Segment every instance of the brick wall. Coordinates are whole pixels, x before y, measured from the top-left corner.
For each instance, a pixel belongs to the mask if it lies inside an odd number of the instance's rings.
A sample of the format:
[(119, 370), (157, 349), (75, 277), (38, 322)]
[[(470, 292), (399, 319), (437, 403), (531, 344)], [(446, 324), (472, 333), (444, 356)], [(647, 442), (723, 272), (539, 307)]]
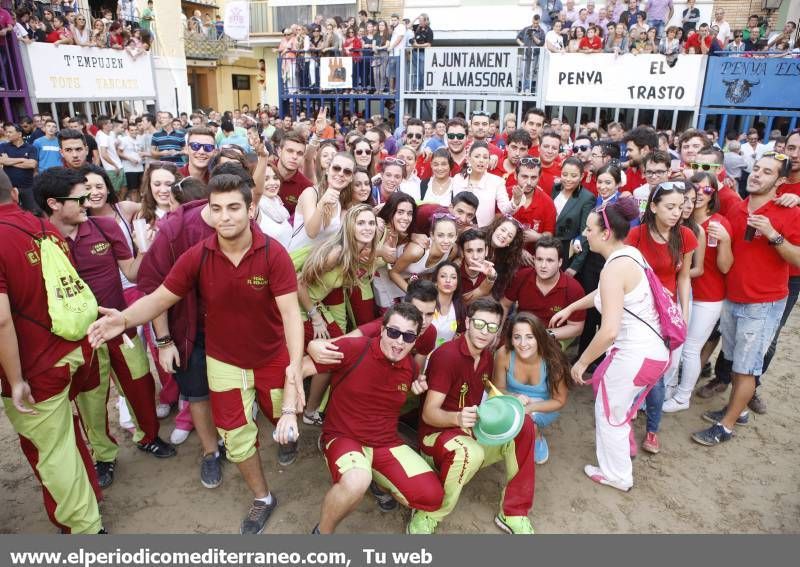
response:
[[(762, 4), (762, 0), (716, 0), (714, 3), (714, 8), (722, 7), (725, 11), (725, 18), (730, 24), (732, 29), (741, 29), (746, 26), (747, 20), (750, 15), (757, 14), (763, 16), (767, 16), (767, 12), (761, 8)], [(779, 14), (779, 10), (774, 10), (769, 15), (769, 19), (770, 29), (775, 29), (777, 19)]]

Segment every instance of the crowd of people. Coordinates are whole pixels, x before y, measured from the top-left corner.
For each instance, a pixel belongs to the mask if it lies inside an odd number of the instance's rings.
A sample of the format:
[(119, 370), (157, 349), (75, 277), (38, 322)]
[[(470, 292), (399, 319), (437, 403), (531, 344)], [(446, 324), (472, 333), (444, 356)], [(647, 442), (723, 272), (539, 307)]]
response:
[(126, 50), (134, 58), (150, 50), (153, 40), (153, 26), (155, 18), (152, 0), (147, 3), (147, 7), (140, 13), (134, 2), (130, 0), (118, 2), (116, 16), (111, 9), (103, 9), (101, 17), (92, 18), (87, 11), (79, 9), (77, 1), (68, 0), (53, 3), (28, 0), (19, 0), (13, 16), (0, 6), (0, 28), (6, 20), (17, 38), (24, 43), (40, 42), (58, 45), (72, 45)]
[(519, 31), (517, 44), (527, 47), (543, 47), (553, 53), (607, 53), (662, 54), (672, 58), (682, 53), (714, 55), (723, 52), (739, 52), (770, 51), (775, 55), (800, 56), (800, 39), (797, 35), (797, 23), (789, 21), (781, 31), (770, 31), (767, 19), (757, 14), (750, 16), (745, 28), (735, 29), (726, 21), (724, 8), (719, 7), (714, 10), (713, 21), (701, 23), (701, 15), (694, 0), (689, 0), (680, 17), (680, 25), (668, 25), (673, 18), (675, 10), (672, 0), (609, 0), (599, 8), (593, 0), (588, 0), (585, 6), (576, 5), (575, 0), (539, 0), (537, 13), (533, 16), (532, 24)]
[[(42, 116), (4, 125), (0, 158), (0, 365), (4, 408), (45, 491), (45, 508), (55, 526), (67, 533), (104, 532), (97, 502), (114, 481), (119, 442), (109, 434), (107, 402), (111, 378), (121, 396), (120, 419), (141, 452), (168, 459), (193, 431), (203, 447), (198, 480), (209, 490), (222, 484), (222, 460), (235, 464), (252, 494), (239, 531), (260, 534), (277, 503), (259, 460), (257, 415), (273, 424), (279, 466), (289, 468), (298, 456), (298, 435), (317, 435), (332, 478), (314, 533), (332, 533), (369, 491), (381, 509), (412, 508), (407, 533), (433, 533), (455, 508), (464, 487), (481, 468), (503, 460), (508, 478), (494, 523), (506, 533), (530, 534), (536, 468), (548, 462), (547, 428), (570, 401), (570, 389), (591, 382), (595, 390), (596, 462), (584, 468), (589, 480), (627, 492), (633, 486), (632, 459), (639, 450), (660, 453), (661, 415), (688, 409), (693, 396), (715, 397), (734, 384), (727, 404), (702, 415), (711, 425), (691, 434), (696, 443), (711, 446), (729, 441), (751, 412), (767, 411), (758, 390), (800, 289), (800, 130), (762, 145), (763, 131), (719, 135), (699, 130), (657, 131), (649, 125), (585, 124), (576, 132), (537, 108), (506, 117), (498, 134), (496, 117), (480, 111), (431, 123), (407, 116), (395, 130), (379, 116), (332, 121), (323, 108), (315, 116), (278, 119), (272, 107), (174, 117), (168, 111), (126, 119)], [(637, 441), (630, 421), (640, 408), (647, 415), (645, 436)], [(175, 413), (175, 428), (165, 442), (159, 420)], [(728, 171), (736, 155), (745, 160), (738, 185)], [(713, 378), (697, 388), (720, 341)], [(128, 170), (114, 158), (139, 165)]]

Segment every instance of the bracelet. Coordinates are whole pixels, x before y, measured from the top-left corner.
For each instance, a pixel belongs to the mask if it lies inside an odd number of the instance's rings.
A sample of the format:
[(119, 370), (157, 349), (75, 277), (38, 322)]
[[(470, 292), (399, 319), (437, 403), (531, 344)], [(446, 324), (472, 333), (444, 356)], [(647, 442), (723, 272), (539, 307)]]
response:
[(157, 337), (155, 338), (155, 342), (157, 346), (164, 344), (172, 343), (173, 339), (170, 335), (166, 335), (162, 337)]
[(292, 409), (286, 408), (282, 408), (281, 415), (291, 415), (296, 416), (296, 411), (293, 407)]
[(310, 318), (319, 313), (319, 309), (318, 309), (317, 305), (313, 305), (312, 308), (307, 311), (307, 314), (309, 318)]
[(123, 327), (124, 329), (128, 329), (129, 327), (128, 320), (126, 316), (123, 311), (123, 313), (121, 313), (123, 318)]

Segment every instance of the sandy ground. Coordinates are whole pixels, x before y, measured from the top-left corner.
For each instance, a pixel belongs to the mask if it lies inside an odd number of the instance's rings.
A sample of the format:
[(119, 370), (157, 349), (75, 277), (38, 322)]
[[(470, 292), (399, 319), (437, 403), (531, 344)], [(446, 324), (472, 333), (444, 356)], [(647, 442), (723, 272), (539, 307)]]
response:
[[(560, 420), (549, 428), (550, 462), (537, 467), (536, 499), (530, 516), (538, 533), (800, 533), (800, 452), (796, 449), (797, 400), (792, 393), (798, 385), (795, 369), (800, 358), (800, 317), (797, 310), (782, 335), (778, 353), (761, 392), (768, 405), (768, 415), (752, 416), (749, 426), (739, 428), (735, 440), (712, 449), (691, 442), (690, 433), (706, 426), (699, 416), (707, 409), (719, 409), (727, 401), (727, 392), (710, 400), (696, 399), (689, 411), (664, 416), (662, 423), (662, 452), (658, 455), (641, 454), (634, 462), (635, 489), (626, 494), (590, 482), (582, 472), (584, 463), (595, 463), (593, 413), (590, 388), (574, 391)], [(179, 448), (178, 457), (161, 461), (137, 451), (129, 435), (118, 427), (115, 405), (111, 400), (112, 424), (120, 446), (116, 477), (100, 507), (106, 526), (113, 533), (236, 533), (251, 500), (247, 489), (233, 464), (225, 464), (223, 486), (209, 491), (199, 484), (199, 444), (195, 433)], [(331, 479), (316, 445), (318, 429), (302, 425), (298, 462), (285, 470), (278, 466), (269, 422), (261, 422), (261, 456), (267, 478), (280, 503), (266, 529), (272, 533), (308, 533), (318, 520), (320, 502)], [(8, 419), (0, 418), (0, 481), (2, 489), (0, 508), (0, 533), (55, 533), (43, 510), (41, 491), (22, 453)], [(440, 525), (441, 533), (497, 533), (492, 521), (505, 477), (502, 463), (479, 472), (463, 493), (455, 512)], [(405, 508), (382, 514), (371, 498), (366, 498), (358, 510), (341, 524), (340, 533), (403, 533), (409, 514)], [(162, 438), (169, 438), (173, 416), (162, 421)], [(640, 417), (635, 425), (639, 439), (643, 436), (644, 420)]]

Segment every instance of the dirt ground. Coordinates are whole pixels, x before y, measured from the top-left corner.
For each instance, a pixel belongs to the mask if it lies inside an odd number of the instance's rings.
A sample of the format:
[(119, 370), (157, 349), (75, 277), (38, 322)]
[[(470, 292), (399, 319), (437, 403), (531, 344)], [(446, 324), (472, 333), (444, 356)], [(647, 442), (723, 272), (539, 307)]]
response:
[[(800, 317), (797, 310), (782, 335), (778, 353), (761, 390), (768, 405), (768, 415), (752, 416), (748, 426), (738, 428), (736, 439), (712, 449), (691, 442), (690, 433), (706, 426), (699, 416), (707, 409), (718, 409), (726, 403), (727, 392), (709, 400), (695, 399), (689, 411), (664, 416), (661, 428), (662, 453), (655, 455), (641, 454), (634, 462), (635, 487), (628, 494), (594, 484), (583, 475), (583, 464), (595, 463), (592, 389), (574, 390), (560, 419), (547, 432), (551, 455), (549, 462), (536, 468), (536, 495), (531, 517), (537, 533), (800, 533), (800, 452), (796, 448), (797, 400), (792, 393), (798, 385), (795, 369), (800, 358)], [(100, 506), (105, 525), (111, 533), (237, 533), (251, 498), (234, 465), (224, 465), (222, 487), (207, 491), (199, 482), (199, 443), (195, 433), (178, 449), (178, 457), (161, 461), (137, 451), (128, 433), (118, 427), (114, 398), (110, 403), (113, 432), (121, 445), (115, 479)], [(266, 529), (270, 533), (308, 533), (318, 520), (320, 502), (331, 480), (316, 444), (319, 429), (301, 425), (300, 455), (296, 463), (285, 470), (278, 466), (269, 422), (261, 422), (261, 456), (267, 477), (279, 504)], [(0, 533), (55, 533), (43, 510), (41, 492), (6, 417), (0, 418)], [(479, 472), (463, 493), (455, 512), (439, 525), (441, 533), (497, 533), (493, 523), (505, 475), (502, 463)], [(366, 498), (358, 510), (341, 524), (340, 533), (403, 533), (409, 514), (405, 508), (382, 514), (371, 498)], [(168, 439), (174, 415), (162, 421), (162, 437)], [(644, 435), (644, 420), (640, 417), (635, 424), (639, 440)]]

